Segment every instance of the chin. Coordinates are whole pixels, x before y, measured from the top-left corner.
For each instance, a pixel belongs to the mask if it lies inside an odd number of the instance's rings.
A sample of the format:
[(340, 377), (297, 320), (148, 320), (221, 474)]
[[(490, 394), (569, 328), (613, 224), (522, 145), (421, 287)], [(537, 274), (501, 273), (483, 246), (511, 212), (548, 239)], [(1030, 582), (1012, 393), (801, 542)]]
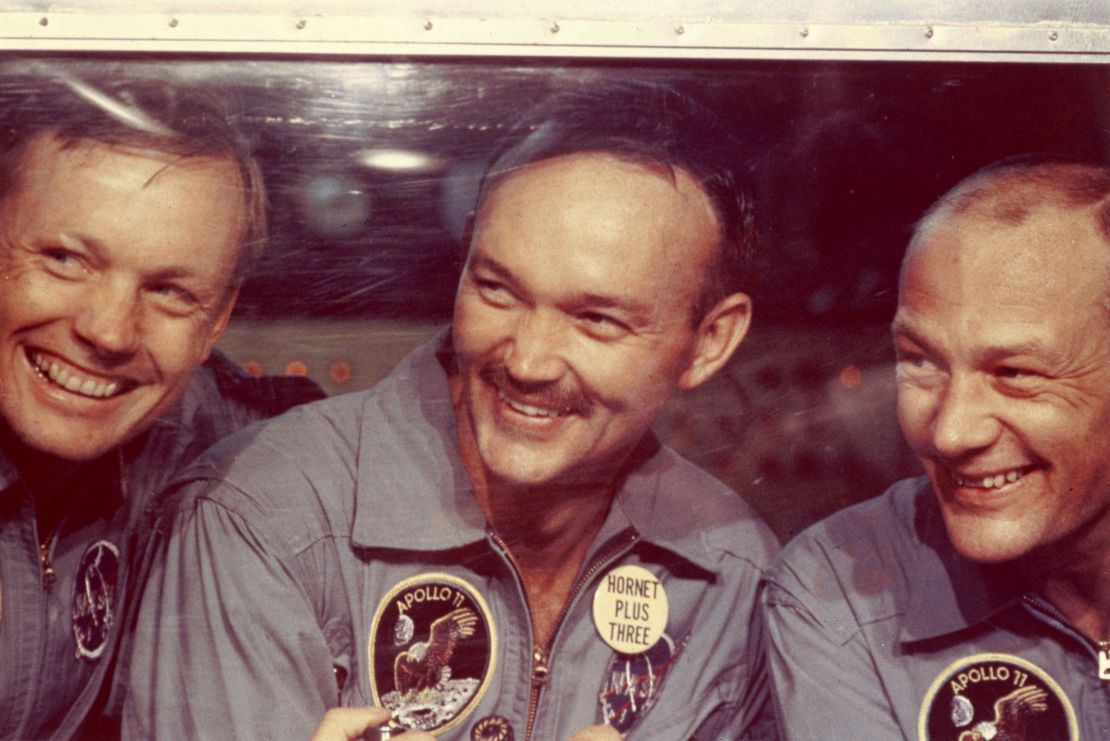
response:
[(74, 463), (86, 463), (96, 460), (117, 447), (122, 443), (111, 441), (98, 441), (86, 445), (76, 444), (71, 441), (39, 440), (32, 439), (25, 441), (28, 446), (42, 453), (58, 459)]
[(989, 565), (1005, 563), (1017, 560), (1028, 554), (1034, 546), (1016, 523), (993, 523), (974, 518), (954, 521), (946, 516), (946, 524), (949, 536), (955, 550), (963, 557), (974, 562)]
[(483, 455), (483, 464), (492, 479), (516, 488), (538, 487), (550, 483), (558, 478), (558, 471), (553, 469), (547, 461), (540, 461), (530, 460), (531, 456), (519, 456), (508, 453), (494, 453), (488, 456)]

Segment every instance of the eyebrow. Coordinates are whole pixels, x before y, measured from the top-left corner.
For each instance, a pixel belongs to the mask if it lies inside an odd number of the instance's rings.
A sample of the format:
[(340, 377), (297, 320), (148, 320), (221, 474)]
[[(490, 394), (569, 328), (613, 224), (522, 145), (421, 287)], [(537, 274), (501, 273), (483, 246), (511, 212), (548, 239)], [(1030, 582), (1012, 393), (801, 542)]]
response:
[[(1024, 355), (1046, 359), (1050, 359), (1055, 356), (1042, 341), (1034, 338), (1003, 345), (989, 345), (976, 349), (974, 354), (977, 361), (997, 361)], [(904, 320), (900, 320), (896, 317), (892, 324), (892, 333), (896, 339), (901, 336), (920, 346), (928, 352), (937, 354), (935, 346), (926, 339), (908, 322)]]
[(95, 238), (79, 233), (68, 231), (58, 232), (57, 241), (64, 247), (69, 247), (76, 246), (94, 253), (98, 257), (102, 255), (104, 251), (103, 244)]
[(926, 350), (935, 354), (935, 350), (929, 341), (928, 341), (907, 321), (896, 316), (891, 326), (891, 331), (894, 339), (896, 340), (901, 337), (906, 339), (920, 346)]
[(509, 269), (497, 261), (487, 256), (472, 253), (471, 257), (467, 262), (466, 271), (470, 272), (476, 269), (480, 269), (487, 270), (508, 281), (514, 283), (516, 282), (515, 278)]

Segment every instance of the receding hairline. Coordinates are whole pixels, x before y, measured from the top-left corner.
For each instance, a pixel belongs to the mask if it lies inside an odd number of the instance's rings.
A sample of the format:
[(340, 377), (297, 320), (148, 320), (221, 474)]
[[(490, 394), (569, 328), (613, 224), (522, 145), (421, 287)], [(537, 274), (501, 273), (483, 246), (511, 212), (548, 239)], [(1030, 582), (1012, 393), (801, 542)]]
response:
[[(623, 152), (600, 149), (590, 149), (564, 153), (520, 164), (511, 169), (499, 172), (485, 183), (475, 209), (471, 240), (467, 247), (467, 259), (474, 245), (474, 240), (482, 224), (488, 217), (488, 210), (500, 192), (515, 179), (541, 168), (584, 159), (621, 166), (652, 176), (668, 184), (677, 198), (685, 200), (696, 199), (699, 209), (708, 220), (708, 228), (714, 237), (706, 251), (702, 268), (702, 282), (692, 307), (692, 321), (696, 326), (706, 311), (702, 307), (706, 293), (706, 283), (711, 280), (726, 248), (724, 220), (713, 197), (708, 191), (703, 180), (683, 166)], [(687, 201), (688, 205), (694, 205), (693, 201)]]
[(1101, 305), (1108, 327), (1110, 327), (1110, 166), (1066, 161), (1035, 163), (1000, 164), (989, 166), (963, 180), (937, 201), (916, 224), (902, 261), (898, 279), (900, 292), (909, 263), (927, 245), (938, 230), (967, 219), (1015, 229), (1047, 209), (1073, 214), (1078, 218), (1088, 219), (1106, 249), (1104, 267), (1107, 277), (1105, 292)]
[(722, 219), (717, 205), (701, 179), (693, 172), (682, 166), (663, 162), (646, 157), (640, 157), (622, 152), (599, 149), (591, 149), (557, 155), (532, 161), (497, 173), (486, 180), (477, 203), (476, 214), (481, 213), (487, 201), (507, 183), (534, 170), (582, 159), (597, 160), (645, 172), (669, 183), (676, 192), (682, 193), (681, 182), (686, 180), (707, 207), (713, 218), (714, 228), (720, 232)]
[(934, 229), (957, 218), (977, 218), (1017, 227), (1045, 206), (1087, 213), (1094, 222), (1103, 241), (1110, 245), (1110, 165), (1065, 161), (997, 163), (984, 168), (964, 179), (935, 202), (915, 225), (906, 256)]

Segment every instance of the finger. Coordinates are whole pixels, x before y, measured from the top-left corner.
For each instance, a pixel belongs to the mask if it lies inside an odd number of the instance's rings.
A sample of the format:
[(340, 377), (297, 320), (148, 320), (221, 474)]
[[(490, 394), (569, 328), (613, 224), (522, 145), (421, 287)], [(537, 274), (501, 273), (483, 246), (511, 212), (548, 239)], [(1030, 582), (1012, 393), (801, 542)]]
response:
[(390, 716), (389, 710), (379, 707), (336, 707), (326, 712), (310, 741), (355, 741), (372, 728), (377, 728), (388, 720)]
[(584, 728), (573, 735), (569, 741), (621, 741), (622, 737), (615, 729), (608, 725), (600, 725)]

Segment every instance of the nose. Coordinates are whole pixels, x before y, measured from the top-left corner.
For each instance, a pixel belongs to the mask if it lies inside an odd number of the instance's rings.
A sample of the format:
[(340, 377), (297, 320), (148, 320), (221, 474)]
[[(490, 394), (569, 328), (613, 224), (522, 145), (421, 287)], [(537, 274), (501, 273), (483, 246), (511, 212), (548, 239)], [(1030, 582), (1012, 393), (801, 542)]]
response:
[(141, 306), (137, 289), (126, 282), (107, 277), (94, 283), (86, 297), (84, 305), (79, 307), (74, 324), (76, 334), (96, 352), (97, 356), (103, 359), (118, 359), (135, 353), (141, 344), (140, 319)]
[(566, 365), (564, 359), (565, 328), (556, 316), (542, 308), (521, 313), (514, 322), (504, 361), (507, 371), (518, 382), (539, 384), (557, 381), (565, 371)]
[(990, 447), (997, 439), (1001, 426), (991, 406), (989, 396), (990, 390), (985, 387), (985, 382), (969, 375), (956, 373), (952, 375), (937, 399), (932, 433), (934, 450), (943, 458), (958, 458)]

